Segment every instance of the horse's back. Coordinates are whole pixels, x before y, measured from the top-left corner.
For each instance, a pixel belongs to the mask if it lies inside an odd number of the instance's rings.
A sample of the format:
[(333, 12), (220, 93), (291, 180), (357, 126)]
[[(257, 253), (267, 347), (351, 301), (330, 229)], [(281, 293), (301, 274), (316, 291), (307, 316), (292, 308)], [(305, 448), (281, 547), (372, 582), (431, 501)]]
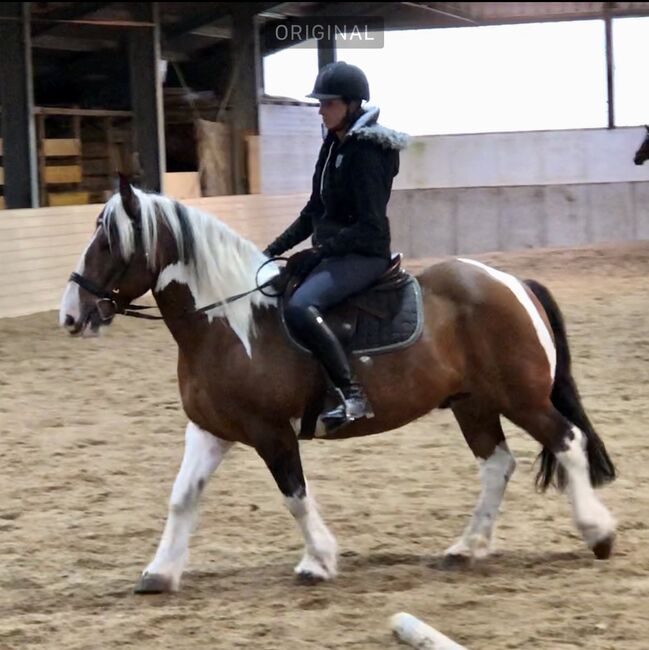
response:
[[(514, 308), (519, 311), (522, 306), (526, 312), (529, 308), (527, 299), (533, 296), (524, 283), (512, 275), (478, 261), (466, 258), (455, 258), (431, 265), (419, 273), (417, 278), (424, 292), (450, 300), (459, 305), (468, 306), (493, 306), (497, 302), (505, 309)], [(540, 304), (534, 301), (535, 306), (540, 308)]]
[(489, 267), (482, 268), (476, 265), (471, 261), (464, 261), (456, 258), (434, 264), (420, 272), (417, 277), (424, 293), (446, 299), (458, 305), (478, 305), (485, 302), (487, 293), (494, 288), (494, 279), (484, 270)]
[(427, 268), (418, 275), (425, 301), (436, 302), (441, 299), (453, 306), (449, 309), (459, 317), (457, 324), (474, 341), (504, 348), (520, 346), (532, 341), (540, 343), (539, 353), (545, 358), (545, 350), (553, 345), (552, 330), (545, 312), (537, 299), (524, 283), (514, 276), (473, 260), (460, 258), (441, 262)]

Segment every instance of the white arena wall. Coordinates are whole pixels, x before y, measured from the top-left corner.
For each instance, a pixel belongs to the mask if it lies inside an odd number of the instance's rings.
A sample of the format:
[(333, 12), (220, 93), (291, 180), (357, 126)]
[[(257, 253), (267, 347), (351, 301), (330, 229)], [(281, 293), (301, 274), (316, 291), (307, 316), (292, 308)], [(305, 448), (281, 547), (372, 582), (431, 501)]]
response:
[[(636, 167), (631, 160), (645, 133), (643, 127), (630, 128), (417, 137), (402, 155), (401, 168), (388, 210), (395, 248), (411, 258), (510, 250), (544, 246), (569, 246), (649, 238), (649, 165)], [(67, 278), (87, 242), (101, 206), (64, 207), (0, 211), (0, 317), (17, 316), (56, 308)], [(290, 139), (267, 127), (258, 144), (260, 185), (265, 194), (191, 199), (184, 202), (213, 213), (243, 235), (263, 247), (297, 216), (307, 198), (319, 137), (306, 130)], [(272, 183), (281, 177), (281, 193)]]

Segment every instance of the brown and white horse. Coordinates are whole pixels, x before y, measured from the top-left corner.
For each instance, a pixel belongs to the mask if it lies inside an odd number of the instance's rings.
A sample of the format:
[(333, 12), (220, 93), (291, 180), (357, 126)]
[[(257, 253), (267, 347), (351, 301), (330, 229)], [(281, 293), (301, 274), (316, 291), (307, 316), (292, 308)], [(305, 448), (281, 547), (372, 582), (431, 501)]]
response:
[[(61, 324), (73, 335), (92, 335), (135, 299), (151, 289), (166, 324), (179, 346), (178, 377), (183, 407), (189, 419), (184, 457), (170, 496), (168, 517), (156, 555), (144, 572), (135, 590), (143, 593), (176, 590), (180, 584), (200, 498), (206, 483), (235, 442), (253, 446), (269, 468), (303, 534), (306, 548), (295, 573), (306, 580), (334, 579), (337, 569), (336, 542), (312, 501), (302, 469), (297, 436), (292, 424), (326, 389), (325, 378), (314, 360), (288, 343), (279, 324), (277, 300), (255, 293), (199, 316), (194, 309), (255, 287), (256, 272), (267, 258), (253, 245), (212, 216), (181, 205), (161, 195), (143, 193), (122, 180), (119, 192), (108, 201), (97, 221), (95, 233), (80, 260), (75, 281), (67, 284), (60, 309)], [(585, 414), (570, 371), (570, 357), (561, 313), (547, 290), (536, 283), (526, 283), (476, 261), (461, 259), (433, 265), (418, 276), (423, 296), (425, 324), (421, 338), (408, 348), (352, 362), (374, 405), (375, 418), (355, 422), (335, 434), (339, 439), (374, 434), (397, 428), (441, 406), (450, 406), (467, 442), (480, 464), (481, 495), (462, 537), (445, 552), (449, 563), (470, 561), (488, 555), (494, 524), (515, 461), (506, 443), (500, 420), (502, 415), (528, 432), (543, 446), (538, 483), (543, 489), (555, 480), (568, 491), (577, 528), (597, 558), (610, 556), (616, 527), (614, 519), (592, 488), (613, 479), (616, 473), (603, 445)], [(278, 270), (267, 265), (264, 270), (271, 276)]]

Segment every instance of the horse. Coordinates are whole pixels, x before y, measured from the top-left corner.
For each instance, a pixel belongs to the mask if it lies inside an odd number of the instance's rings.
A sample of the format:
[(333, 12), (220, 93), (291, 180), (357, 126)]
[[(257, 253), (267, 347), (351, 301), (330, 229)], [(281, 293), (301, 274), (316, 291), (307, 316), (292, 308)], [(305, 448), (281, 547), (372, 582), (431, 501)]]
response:
[(637, 165), (642, 165), (649, 157), (649, 125), (645, 125), (646, 133), (645, 138), (636, 152), (634, 156), (634, 163)]
[[(215, 217), (161, 195), (141, 191), (122, 179), (119, 190), (104, 204), (91, 239), (63, 293), (59, 317), (61, 326), (76, 336), (94, 336), (149, 289), (178, 347), (178, 381), (183, 408), (188, 418), (182, 462), (171, 491), (166, 522), (156, 553), (135, 584), (135, 593), (177, 592), (187, 562), (190, 536), (196, 523), (200, 496), (210, 477), (236, 442), (253, 447), (269, 469), (305, 540), (305, 553), (295, 568), (296, 580), (309, 583), (334, 579), (337, 574), (337, 543), (320, 514), (305, 480), (294, 421), (327, 390), (326, 378), (313, 357), (291, 344), (280, 324), (278, 298), (258, 292), (245, 293), (255, 284), (257, 270), (265, 264), (259, 279), (266, 282), (280, 272), (276, 262)], [(352, 438), (394, 430), (438, 408), (449, 407), (480, 466), (481, 493), (465, 531), (445, 552), (443, 563), (450, 567), (474, 562), (489, 555), (495, 522), (505, 490), (516, 464), (501, 427), (501, 415), (526, 431), (542, 445), (537, 483), (541, 492), (554, 484), (569, 494), (575, 525), (596, 558), (607, 559), (612, 552), (617, 522), (593, 489), (616, 478), (614, 465), (584, 410), (573, 376), (567, 336), (561, 311), (549, 291), (538, 282), (524, 281), (474, 260), (461, 258), (438, 262), (416, 276), (421, 289), (425, 325), (418, 339), (406, 348), (351, 361), (374, 406), (375, 417), (354, 421), (324, 439)], [(217, 298), (219, 303), (203, 314), (196, 309)], [(245, 296), (228, 303), (231, 293)]]

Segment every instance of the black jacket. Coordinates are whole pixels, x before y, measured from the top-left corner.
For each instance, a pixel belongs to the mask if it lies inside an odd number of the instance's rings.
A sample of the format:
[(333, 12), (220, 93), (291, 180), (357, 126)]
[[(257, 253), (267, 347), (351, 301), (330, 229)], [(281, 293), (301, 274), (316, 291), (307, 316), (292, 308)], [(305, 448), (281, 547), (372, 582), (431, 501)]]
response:
[(320, 151), (313, 178), (311, 197), (295, 222), (266, 249), (271, 256), (278, 256), (312, 235), (313, 246), (319, 246), (325, 256), (338, 256), (353, 253), (390, 258), (390, 230), (386, 210), (392, 187), (392, 183), (399, 170), (399, 151), (407, 145), (407, 136), (376, 124), (379, 110), (375, 108), (366, 111), (351, 128), (341, 142), (333, 132), (328, 134)]

